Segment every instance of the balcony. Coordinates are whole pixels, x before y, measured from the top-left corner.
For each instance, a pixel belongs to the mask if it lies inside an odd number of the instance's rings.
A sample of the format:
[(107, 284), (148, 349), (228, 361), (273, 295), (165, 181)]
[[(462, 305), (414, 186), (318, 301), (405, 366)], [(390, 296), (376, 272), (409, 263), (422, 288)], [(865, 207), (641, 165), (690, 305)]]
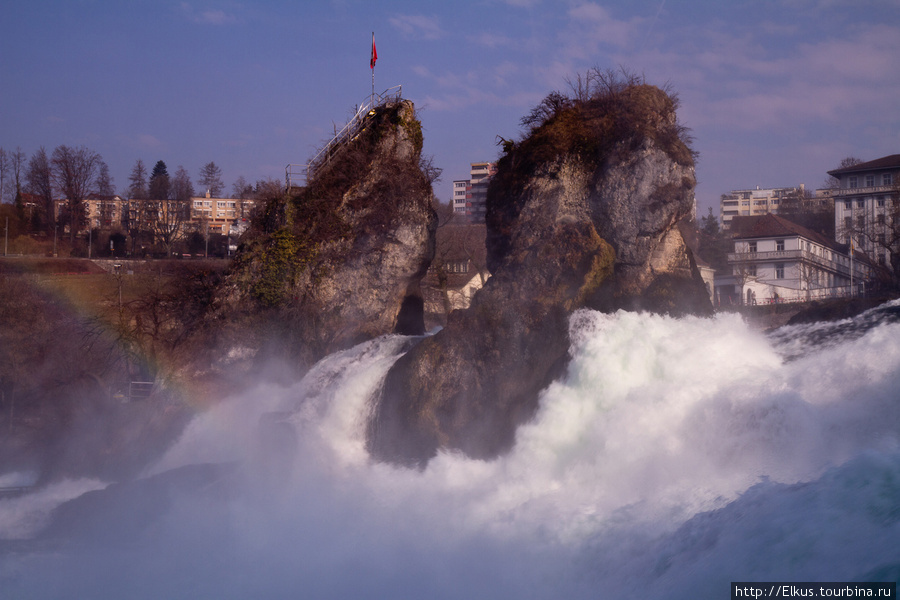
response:
[(805, 250), (787, 250), (783, 251), (728, 253), (728, 264), (756, 264), (764, 262), (780, 262), (795, 261), (813, 264), (840, 275), (849, 276), (850, 270), (849, 266), (837, 261), (831, 260)]
[(882, 185), (880, 186), (858, 187), (837, 189), (833, 191), (833, 196), (838, 198), (843, 196), (856, 195), (867, 195), (897, 192), (897, 185)]

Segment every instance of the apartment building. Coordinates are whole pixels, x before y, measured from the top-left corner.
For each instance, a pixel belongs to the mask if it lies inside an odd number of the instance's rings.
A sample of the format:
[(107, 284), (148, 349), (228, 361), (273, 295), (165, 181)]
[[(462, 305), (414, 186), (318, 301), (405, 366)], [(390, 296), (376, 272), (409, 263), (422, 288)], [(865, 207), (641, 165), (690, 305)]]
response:
[(246, 223), (255, 204), (255, 200), (245, 199), (223, 198), (212, 198), (209, 193), (204, 197), (191, 197), (190, 202), (190, 227), (198, 231), (227, 235), (241, 229), (241, 224)]
[(851, 243), (878, 264), (885, 265), (890, 264), (890, 255), (900, 252), (900, 241), (897, 230), (900, 204), (900, 154), (896, 154), (827, 172), (839, 181), (838, 188), (833, 191), (834, 204), (835, 236), (838, 242)]
[(777, 214), (781, 202), (788, 197), (802, 195), (805, 190), (803, 183), (799, 187), (777, 188), (762, 188), (738, 190), (734, 190), (720, 196), (720, 220), (724, 229), (728, 229), (734, 217), (741, 216), (758, 216), (766, 214)]
[(488, 162), (470, 163), (470, 180), (454, 180), (453, 185), (453, 209), (455, 214), (465, 216), (470, 223), (483, 223), (485, 219), (487, 190), (491, 178), (497, 171), (496, 163)]

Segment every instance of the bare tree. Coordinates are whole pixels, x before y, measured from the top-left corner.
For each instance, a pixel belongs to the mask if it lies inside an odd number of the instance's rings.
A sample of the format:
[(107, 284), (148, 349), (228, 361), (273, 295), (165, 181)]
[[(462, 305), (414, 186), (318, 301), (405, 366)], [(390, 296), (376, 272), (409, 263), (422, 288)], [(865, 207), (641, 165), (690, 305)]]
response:
[(164, 246), (167, 256), (171, 256), (174, 245), (179, 241), (184, 238), (186, 225), (189, 220), (189, 206), (187, 201), (175, 199), (166, 199), (162, 200), (148, 199), (144, 203), (145, 220), (149, 227), (155, 240)]
[(38, 212), (43, 214), (42, 222), (48, 234), (52, 232), (56, 222), (56, 217), (53, 200), (53, 190), (51, 174), (51, 165), (45, 149), (41, 147), (32, 156), (27, 166), (26, 179), (28, 191), (39, 198), (41, 203)]
[(15, 151), (9, 154), (9, 159), (15, 192), (15, 196), (18, 197), (21, 193), (23, 187), (26, 164), (26, 156), (19, 146)]
[(142, 200), (147, 198), (148, 191), (147, 184), (147, 171), (145, 166), (141, 159), (138, 159), (135, 164), (129, 177), (130, 184), (127, 193), (129, 198)]
[(7, 151), (0, 146), (0, 203), (3, 203), (8, 179), (9, 165), (9, 160)]
[(96, 182), (97, 193), (101, 196), (108, 198), (115, 195), (115, 187), (113, 183), (113, 179), (109, 173), (109, 166), (101, 159), (99, 167), (99, 171)]
[(820, 234), (829, 239), (835, 239), (834, 210), (834, 200), (830, 197), (817, 197), (813, 191), (805, 189), (798, 189), (780, 200), (778, 215), (790, 221)]
[(900, 181), (892, 185), (893, 191), (868, 210), (845, 216), (843, 223), (838, 224), (839, 238), (843, 240), (854, 240), (859, 245), (855, 247), (856, 254), (863, 251), (870, 253), (869, 259), (880, 267), (882, 283), (894, 289), (900, 289)]
[(66, 196), (70, 231), (70, 241), (74, 242), (75, 235), (84, 226), (86, 219), (84, 200), (88, 195), (95, 190), (96, 180), (102, 160), (99, 154), (83, 146), (77, 148), (61, 145), (54, 150), (51, 160), (53, 185), (61, 195)]
[(240, 200), (244, 200), (251, 197), (253, 194), (253, 186), (249, 184), (243, 176), (239, 176), (232, 185), (232, 198)]
[(199, 185), (213, 197), (220, 197), (223, 191), (224, 187), (221, 170), (214, 162), (209, 162), (201, 168), (200, 172)]
[[(838, 170), (860, 164), (864, 161), (860, 159), (852, 156), (848, 156), (841, 160)], [(829, 175), (823, 183), (823, 189), (838, 189), (841, 181), (837, 178)]]
[(183, 166), (179, 166), (172, 182), (172, 194), (176, 200), (187, 202), (194, 194), (194, 189), (189, 175), (187, 171)]
[(21, 193), (24, 181), (26, 162), (26, 156), (19, 146), (15, 151), (7, 151), (0, 147), (0, 202), (16, 198)]

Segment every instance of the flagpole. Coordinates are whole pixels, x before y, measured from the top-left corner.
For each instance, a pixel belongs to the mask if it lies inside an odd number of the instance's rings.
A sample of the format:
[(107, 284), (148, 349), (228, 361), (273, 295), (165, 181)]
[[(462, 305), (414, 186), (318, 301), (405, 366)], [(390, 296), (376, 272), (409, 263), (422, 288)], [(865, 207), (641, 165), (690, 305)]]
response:
[(374, 72), (375, 64), (377, 56), (375, 46), (374, 32), (372, 32), (372, 57), (370, 62), (372, 78), (372, 88), (370, 106), (371, 104), (371, 109), (375, 109), (374, 102), (375, 77)]

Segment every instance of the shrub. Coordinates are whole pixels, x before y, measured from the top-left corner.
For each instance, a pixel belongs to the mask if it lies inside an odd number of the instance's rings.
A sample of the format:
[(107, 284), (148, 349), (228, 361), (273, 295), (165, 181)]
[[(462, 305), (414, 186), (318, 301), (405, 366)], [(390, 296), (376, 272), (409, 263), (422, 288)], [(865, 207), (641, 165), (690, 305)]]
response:
[(500, 139), (504, 151), (499, 161), (497, 174), (491, 181), (491, 195), (518, 195), (534, 173), (554, 169), (562, 156), (575, 157), (592, 170), (597, 168), (614, 152), (629, 152), (635, 150), (647, 138), (653, 139), (676, 163), (693, 166), (695, 155), (690, 146), (691, 139), (686, 128), (679, 125), (676, 118), (677, 96), (670, 90), (646, 84), (643, 78), (626, 72), (602, 71), (596, 68), (570, 83), (572, 94), (566, 95), (556, 91), (551, 93), (520, 122), (526, 129), (526, 136), (518, 141)]

